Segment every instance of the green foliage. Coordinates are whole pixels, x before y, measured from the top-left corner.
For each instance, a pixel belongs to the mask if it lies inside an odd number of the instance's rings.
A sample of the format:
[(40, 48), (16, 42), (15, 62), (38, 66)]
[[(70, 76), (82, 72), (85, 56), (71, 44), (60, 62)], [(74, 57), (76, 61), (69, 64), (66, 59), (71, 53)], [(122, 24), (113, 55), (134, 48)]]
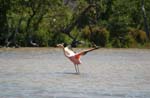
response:
[(21, 46), (25, 47), (27, 43), (26, 43), (25, 39), (26, 41), (25, 34), (26, 33), (21, 34), (20, 32), (18, 35), (17, 33), (16, 41), (17, 39), (17, 43), (20, 47)]
[(102, 28), (97, 26), (96, 27), (92, 27), (92, 33), (90, 30), (88, 26), (86, 26), (83, 30), (83, 31), (82, 37), (85, 39), (87, 39), (91, 42), (93, 42), (98, 45), (105, 47), (109, 42), (109, 32), (106, 28)]
[[(0, 0), (0, 45), (6, 45), (8, 41), (16, 43), (21, 46), (29, 46), (30, 39), (31, 40), (36, 43), (40, 46), (54, 46), (58, 43), (65, 42), (70, 43), (72, 40), (66, 32), (61, 31), (73, 24), (75, 26), (71, 29), (70, 33), (73, 37), (77, 36), (78, 40), (84, 39), (85, 42), (89, 43), (93, 42), (100, 46), (107, 47), (126, 47), (124, 48), (133, 47), (137, 47), (139, 46), (144, 47), (148, 47), (150, 42), (148, 40), (144, 31), (144, 26), (142, 13), (141, 8), (141, 0), (67, 0), (52, 0)], [(150, 8), (150, 0), (145, 0), (145, 10), (146, 12), (148, 25), (150, 26), (150, 14), (148, 11)], [(90, 8), (87, 12), (81, 15), (81, 13), (90, 5), (95, 5)], [(75, 21), (80, 16), (81, 16), (79, 20)], [(91, 26), (91, 28), (88, 27)]]
[(139, 44), (141, 46), (145, 44), (147, 41), (147, 37), (145, 32), (144, 31), (133, 28), (128, 28), (128, 31), (127, 31), (125, 36), (121, 38), (117, 37), (119, 38), (114, 38), (112, 41), (112, 45), (115, 47), (120, 47), (118, 48), (125, 47), (123, 48), (135, 47), (139, 47)]
[(132, 39), (135, 39), (138, 43), (143, 44), (146, 42), (147, 38), (146, 33), (144, 31), (133, 28), (129, 28), (128, 34), (134, 38)]
[(61, 43), (66, 43), (70, 42), (70, 41), (69, 37), (65, 35), (62, 33), (54, 33), (49, 41), (49, 46), (56, 46), (56, 44)]
[(5, 38), (3, 37), (6, 37), (8, 33), (8, 24), (7, 15), (8, 11), (10, 8), (10, 0), (0, 0), (0, 45), (4, 45), (5, 41)]
[(49, 43), (48, 42), (50, 38), (50, 34), (48, 32), (42, 31), (41, 32), (37, 32), (34, 36), (33, 34), (34, 40), (35, 42), (39, 44), (39, 46), (48, 46)]
[(126, 35), (125, 37), (124, 44), (123, 43), (122, 47), (129, 48), (129, 47), (133, 48), (137, 47), (137, 43), (135, 39), (130, 35)]

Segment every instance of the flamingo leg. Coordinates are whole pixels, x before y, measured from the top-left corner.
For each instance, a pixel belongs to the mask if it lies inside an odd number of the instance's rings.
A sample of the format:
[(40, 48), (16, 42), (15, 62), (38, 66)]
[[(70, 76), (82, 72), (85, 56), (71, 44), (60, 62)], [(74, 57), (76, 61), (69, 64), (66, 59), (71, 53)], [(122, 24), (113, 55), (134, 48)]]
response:
[(78, 75), (80, 73), (78, 64), (77, 63)]
[(76, 64), (74, 64), (76, 72), (77, 74), (77, 68)]

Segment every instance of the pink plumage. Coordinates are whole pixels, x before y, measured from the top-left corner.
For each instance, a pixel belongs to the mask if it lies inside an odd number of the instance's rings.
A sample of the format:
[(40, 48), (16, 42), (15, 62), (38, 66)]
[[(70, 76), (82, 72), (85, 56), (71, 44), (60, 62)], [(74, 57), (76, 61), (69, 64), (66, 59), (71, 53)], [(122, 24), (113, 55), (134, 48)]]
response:
[(59, 44), (56, 46), (63, 48), (64, 55), (69, 59), (71, 60), (69, 61), (72, 61), (75, 67), (76, 72), (79, 73), (79, 69), (78, 65), (81, 64), (81, 59), (80, 61), (81, 56), (86, 54), (87, 53), (96, 49), (98, 49), (98, 47), (93, 48), (79, 52), (80, 53), (76, 53), (67, 47), (64, 47), (63, 44)]

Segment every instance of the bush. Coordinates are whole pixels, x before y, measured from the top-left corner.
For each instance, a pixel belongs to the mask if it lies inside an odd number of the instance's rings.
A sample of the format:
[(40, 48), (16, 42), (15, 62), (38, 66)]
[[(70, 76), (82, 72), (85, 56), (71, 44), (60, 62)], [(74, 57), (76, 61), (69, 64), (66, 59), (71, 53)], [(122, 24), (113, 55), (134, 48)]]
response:
[(38, 45), (43, 47), (44, 46), (48, 46), (48, 42), (51, 36), (50, 36), (49, 32), (44, 31), (46, 32), (42, 31), (40, 32), (38, 32), (33, 35), (33, 41), (38, 44)]
[(123, 45), (122, 44), (121, 40), (117, 38), (113, 38), (111, 41), (112, 46), (116, 48), (122, 48)]
[(126, 39), (124, 45), (125, 48), (130, 48), (128, 47), (133, 48), (137, 47), (138, 44), (134, 38), (130, 35), (126, 35), (125, 38)]
[(92, 28), (92, 33), (90, 30), (88, 26), (87, 26), (82, 30), (83, 34), (82, 32), (82, 37), (85, 39), (87, 39), (91, 42), (93, 42), (98, 45), (105, 47), (106, 47), (109, 41), (109, 31), (105, 28), (99, 27), (97, 26)]
[(114, 47), (121, 48), (138, 47), (145, 44), (147, 40), (147, 37), (145, 32), (144, 31), (133, 28), (128, 28), (126, 32), (127, 33), (122, 34), (124, 35), (117, 36), (111, 39), (112, 46)]
[(53, 34), (50, 40), (49, 41), (49, 46), (56, 46), (56, 44), (61, 43), (66, 43), (70, 42), (70, 38), (64, 34), (62, 33), (51, 33)]
[(129, 28), (128, 34), (134, 38), (138, 43), (144, 44), (145, 43), (147, 39), (146, 32), (144, 32), (144, 31), (133, 28)]
[(26, 46), (26, 44), (27, 44), (25, 40), (26, 40), (25, 33), (18, 33), (16, 36), (16, 40), (18, 45), (21, 46)]

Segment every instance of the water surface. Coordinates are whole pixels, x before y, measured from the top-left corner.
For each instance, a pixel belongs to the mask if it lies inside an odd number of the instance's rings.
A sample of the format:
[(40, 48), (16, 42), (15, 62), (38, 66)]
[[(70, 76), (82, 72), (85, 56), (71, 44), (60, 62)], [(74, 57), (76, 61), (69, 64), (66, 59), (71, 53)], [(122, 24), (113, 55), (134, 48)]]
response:
[[(80, 66), (80, 70), (81, 74), (76, 76), (74, 67), (72, 63), (66, 58), (65, 58), (61, 49), (49, 48), (27, 48), (11, 49), (7, 49), (0, 49), (0, 98), (150, 98), (150, 50), (146, 49), (100, 49), (89, 53), (82, 58), (82, 65)], [(76, 49), (76, 51), (80, 51), (84, 49)]]

